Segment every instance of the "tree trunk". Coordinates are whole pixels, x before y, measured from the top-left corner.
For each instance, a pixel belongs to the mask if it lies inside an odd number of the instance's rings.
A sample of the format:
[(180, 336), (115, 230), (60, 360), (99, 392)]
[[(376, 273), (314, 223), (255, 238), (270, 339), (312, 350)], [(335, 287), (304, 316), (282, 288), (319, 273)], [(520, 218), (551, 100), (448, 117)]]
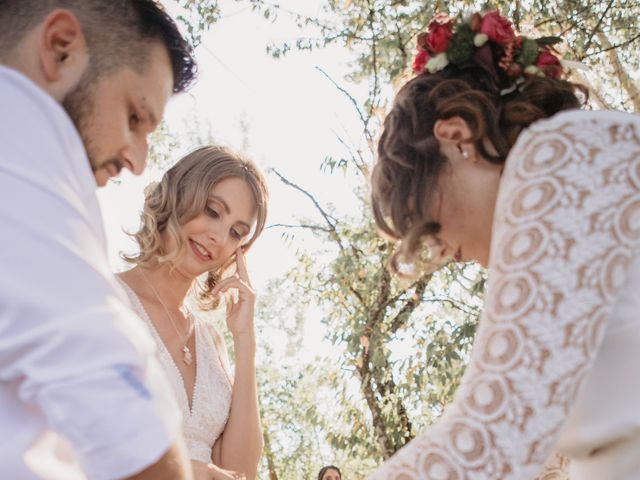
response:
[(603, 49), (607, 50), (606, 53), (614, 69), (615, 74), (619, 80), (621, 86), (625, 91), (629, 97), (629, 101), (633, 107), (635, 112), (640, 112), (640, 90), (621, 62), (616, 48), (614, 48), (608, 38), (604, 33), (599, 31), (597, 35), (602, 45)]
[(372, 376), (369, 368), (368, 359), (368, 353), (363, 355), (365, 358), (362, 367), (356, 367), (360, 376), (361, 388), (370, 412), (372, 416), (372, 421), (375, 433), (385, 459), (393, 455), (396, 451), (392, 439), (388, 436), (386, 426), (382, 417), (381, 406), (377, 401), (372, 383)]
[(274, 455), (272, 449), (269, 435), (267, 425), (263, 425), (264, 452), (267, 461), (269, 476), (269, 480), (278, 480), (278, 476), (276, 470), (274, 459)]

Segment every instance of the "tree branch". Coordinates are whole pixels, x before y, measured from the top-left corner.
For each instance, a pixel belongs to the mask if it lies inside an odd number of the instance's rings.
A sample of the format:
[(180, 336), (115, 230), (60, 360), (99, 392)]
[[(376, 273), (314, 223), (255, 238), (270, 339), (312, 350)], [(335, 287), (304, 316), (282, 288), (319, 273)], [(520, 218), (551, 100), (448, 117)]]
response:
[(351, 146), (347, 144), (345, 140), (336, 132), (334, 130), (333, 134), (334, 133), (339, 143), (343, 145), (348, 152), (351, 157), (353, 162), (360, 173), (366, 178), (367, 170), (365, 161), (361, 154), (356, 150), (357, 155), (353, 152)]
[(423, 296), (431, 276), (431, 275), (426, 279), (422, 279), (416, 283), (415, 291), (411, 298), (408, 299), (397, 314), (393, 317), (389, 330), (394, 333), (401, 327), (406, 320), (406, 317), (412, 313), (423, 301)]
[(373, 139), (368, 131), (369, 118), (365, 118), (365, 117), (357, 102), (355, 98), (335, 81), (334, 81), (332, 77), (320, 67), (316, 66), (315, 68), (322, 74), (343, 94), (347, 97), (354, 107), (362, 123), (363, 123), (365, 135), (367, 135), (367, 139)]
[(588, 51), (591, 45), (593, 38), (597, 33), (601, 33), (599, 29), (607, 14), (614, 2), (614, 0), (610, 0), (602, 15), (600, 17), (597, 23), (593, 28), (590, 33), (587, 41), (584, 47), (584, 52)]
[(336, 228), (337, 221), (325, 211), (313, 195), (306, 190), (289, 180), (281, 174), (275, 169), (270, 170), (277, 175), (283, 183), (297, 190), (311, 200), (311, 201), (322, 216), (327, 224), (331, 232), (331, 236), (338, 245), (341, 251), (345, 249)]
[(640, 33), (625, 41), (602, 49), (598, 51), (589, 53), (590, 54), (586, 54), (581, 58), (585, 58), (601, 54), (602, 53), (617, 49), (623, 47), (632, 43), (640, 38)]
[(624, 89), (633, 105), (635, 111), (640, 113), (640, 90), (635, 82), (630, 76), (620, 60), (617, 51), (612, 46), (607, 36), (602, 32), (598, 32), (598, 37), (602, 44), (606, 49), (608, 57), (620, 82), (621, 87)]
[(313, 230), (321, 231), (325, 233), (332, 233), (333, 231), (328, 228), (322, 227), (317, 225), (297, 224), (286, 224), (279, 223), (275, 224), (272, 224), (266, 227), (266, 229), (277, 228), (297, 228)]

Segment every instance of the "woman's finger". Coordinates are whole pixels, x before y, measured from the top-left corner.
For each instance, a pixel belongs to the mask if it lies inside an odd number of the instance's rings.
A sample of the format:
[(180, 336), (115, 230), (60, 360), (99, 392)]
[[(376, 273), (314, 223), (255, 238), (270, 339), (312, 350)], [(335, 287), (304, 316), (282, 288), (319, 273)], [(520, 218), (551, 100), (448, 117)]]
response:
[(230, 277), (220, 281), (214, 288), (211, 293), (215, 295), (221, 292), (223, 293), (232, 288), (236, 288), (240, 291), (246, 291), (250, 293), (254, 293), (252, 288), (247, 284), (247, 282), (237, 277)]
[(237, 274), (239, 277), (250, 285), (251, 285), (247, 268), (246, 257), (242, 248), (242, 246), (236, 250), (236, 260)]

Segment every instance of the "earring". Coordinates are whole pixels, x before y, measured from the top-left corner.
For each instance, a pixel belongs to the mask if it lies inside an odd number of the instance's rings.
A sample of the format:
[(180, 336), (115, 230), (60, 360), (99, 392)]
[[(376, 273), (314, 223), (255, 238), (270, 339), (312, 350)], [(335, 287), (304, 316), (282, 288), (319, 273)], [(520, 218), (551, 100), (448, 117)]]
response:
[(462, 148), (461, 144), (458, 144), (457, 146), (460, 152), (460, 153), (464, 159), (469, 159), (469, 155), (470, 155), (468, 150)]

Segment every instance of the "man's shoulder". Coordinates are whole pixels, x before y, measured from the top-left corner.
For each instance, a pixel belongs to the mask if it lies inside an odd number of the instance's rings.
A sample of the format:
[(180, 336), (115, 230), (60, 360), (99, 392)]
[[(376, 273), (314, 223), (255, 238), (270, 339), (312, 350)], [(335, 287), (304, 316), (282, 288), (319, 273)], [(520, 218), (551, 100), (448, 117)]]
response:
[[(60, 117), (65, 118), (64, 110), (59, 103), (29, 78), (19, 71), (0, 64), (0, 90), (2, 97), (3, 107), (0, 111), (0, 119), (6, 123), (17, 116), (21, 116), (17, 106), (33, 117), (34, 121), (43, 121), (47, 119), (56, 120)], [(62, 121), (60, 127), (74, 127), (67, 117), (66, 121)], [(21, 126), (14, 123), (14, 127)]]
[(19, 72), (0, 65), (0, 96), (3, 104), (0, 110), (0, 171), (14, 178), (40, 184), (44, 187), (48, 184), (59, 189), (65, 184), (71, 183), (74, 189), (87, 190), (96, 190), (83, 144), (77, 130), (61, 105), (33, 82)]

